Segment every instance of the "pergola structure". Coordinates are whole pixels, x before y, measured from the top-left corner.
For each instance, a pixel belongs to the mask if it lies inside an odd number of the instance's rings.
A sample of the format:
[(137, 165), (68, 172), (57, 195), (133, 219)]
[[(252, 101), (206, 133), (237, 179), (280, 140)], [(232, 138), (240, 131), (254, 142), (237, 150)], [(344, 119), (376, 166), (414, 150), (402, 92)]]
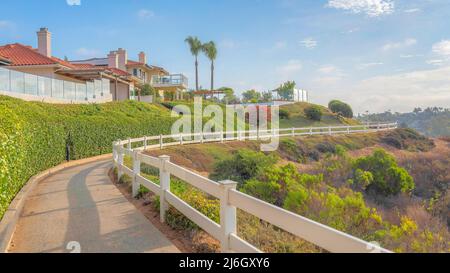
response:
[(224, 94), (227, 92), (220, 90), (203, 90), (199, 91), (194, 91), (193, 94), (196, 95), (200, 95), (205, 98), (209, 95), (212, 97), (214, 97), (214, 95), (219, 95)]
[[(74, 69), (62, 69), (57, 71), (56, 73), (73, 78), (84, 81), (101, 80), (105, 78), (111, 80), (114, 84), (115, 89), (114, 90), (116, 99), (118, 96), (118, 84), (121, 83), (129, 86), (133, 86), (133, 79), (130, 78), (130, 75), (120, 75), (106, 68), (102, 67), (92, 67), (94, 68)], [(128, 93), (128, 97), (130, 97), (130, 87)]]

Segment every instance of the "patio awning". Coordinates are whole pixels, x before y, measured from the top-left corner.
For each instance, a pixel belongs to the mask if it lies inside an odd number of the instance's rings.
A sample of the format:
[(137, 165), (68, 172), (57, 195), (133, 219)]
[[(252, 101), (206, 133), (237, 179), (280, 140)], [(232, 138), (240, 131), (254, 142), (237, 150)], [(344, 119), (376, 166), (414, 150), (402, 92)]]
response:
[(93, 69), (63, 70), (59, 70), (55, 72), (59, 74), (66, 76), (85, 81), (87, 81), (105, 78), (112, 80), (116, 80), (119, 82), (126, 84), (130, 84), (130, 81), (126, 78), (122, 76), (116, 75), (112, 72), (103, 68), (91, 68)]

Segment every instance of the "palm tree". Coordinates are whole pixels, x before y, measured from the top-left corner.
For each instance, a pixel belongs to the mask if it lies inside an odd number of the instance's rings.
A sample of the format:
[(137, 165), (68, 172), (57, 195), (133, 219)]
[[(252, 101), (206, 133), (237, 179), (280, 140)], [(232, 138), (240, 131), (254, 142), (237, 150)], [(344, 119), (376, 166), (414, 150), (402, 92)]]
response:
[(202, 49), (202, 44), (200, 40), (196, 37), (190, 36), (185, 39), (186, 44), (187, 43), (189, 44), (190, 50), (192, 54), (195, 58), (195, 65), (196, 87), (196, 91), (200, 90), (199, 89), (198, 80), (198, 56), (200, 52)]
[(211, 91), (214, 91), (214, 62), (217, 57), (217, 48), (214, 42), (212, 41), (210, 41), (202, 46), (202, 50), (211, 62)]

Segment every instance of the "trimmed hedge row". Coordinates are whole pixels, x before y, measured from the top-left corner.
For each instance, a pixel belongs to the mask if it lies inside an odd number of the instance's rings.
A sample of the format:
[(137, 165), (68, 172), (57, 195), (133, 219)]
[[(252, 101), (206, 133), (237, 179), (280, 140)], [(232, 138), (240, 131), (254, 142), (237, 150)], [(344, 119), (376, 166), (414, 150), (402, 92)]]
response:
[(0, 219), (17, 193), (31, 176), (64, 162), (68, 157), (73, 160), (109, 153), (112, 151), (112, 142), (118, 139), (124, 139), (130, 137), (139, 137), (145, 135), (169, 134), (171, 125), (175, 119), (170, 117), (170, 112), (164, 107), (131, 101), (123, 102), (115, 102), (99, 105), (56, 105), (33, 102), (28, 102), (0, 95)]

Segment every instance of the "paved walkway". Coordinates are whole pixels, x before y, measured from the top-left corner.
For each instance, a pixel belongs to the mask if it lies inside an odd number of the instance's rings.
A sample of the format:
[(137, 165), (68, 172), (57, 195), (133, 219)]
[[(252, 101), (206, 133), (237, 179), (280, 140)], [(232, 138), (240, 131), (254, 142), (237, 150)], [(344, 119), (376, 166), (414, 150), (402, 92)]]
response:
[(150, 252), (157, 253), (166, 252), (180, 252), (177, 248), (138, 211), (121, 193), (111, 182), (107, 174), (112, 165), (110, 160), (83, 165), (61, 171), (39, 182), (26, 202), (12, 241), (9, 252), (30, 252), (34, 253), (49, 252), (68, 252), (80, 250), (84, 253), (109, 252), (129, 252), (133, 253)]

